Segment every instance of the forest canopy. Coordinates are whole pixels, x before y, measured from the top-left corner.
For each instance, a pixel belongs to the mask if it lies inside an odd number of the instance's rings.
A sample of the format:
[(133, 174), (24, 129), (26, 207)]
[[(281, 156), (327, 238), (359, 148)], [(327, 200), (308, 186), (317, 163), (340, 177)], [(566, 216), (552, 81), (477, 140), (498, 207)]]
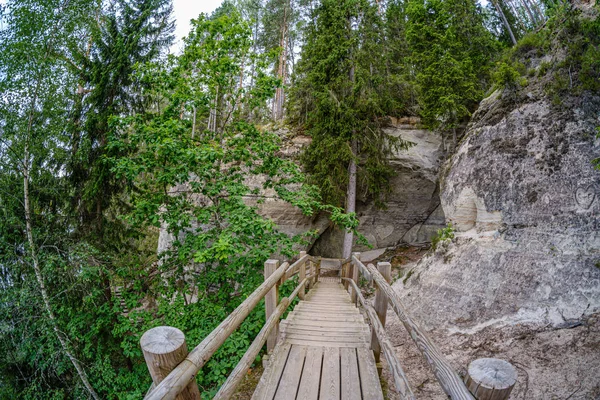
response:
[[(453, 149), (457, 143), (459, 132), (484, 96), (500, 85), (518, 85), (522, 74), (513, 58), (513, 45), (570, 7), (559, 0), (493, 0), (485, 6), (473, 0), (226, 0), (213, 14), (194, 16), (181, 54), (169, 54), (174, 28), (172, 0), (7, 0), (0, 7), (0, 398), (45, 399), (141, 399), (152, 383), (138, 344), (143, 331), (159, 325), (171, 325), (184, 331), (191, 346), (197, 344), (262, 282), (263, 262), (273, 255), (291, 256), (311, 234), (289, 237), (259, 211), (260, 202), (247, 201), (265, 193), (299, 208), (308, 217), (323, 213), (346, 232), (344, 254), (348, 254), (360, 231), (354, 207), (358, 190), (384, 207), (392, 173), (387, 156), (412, 144), (401, 139), (393, 140), (383, 132), (391, 117), (416, 116), (426, 128), (441, 133)], [(214, 394), (237, 363), (264, 323), (264, 305), (258, 307), (201, 371), (196, 380), (207, 398)], [(284, 157), (278, 129), (282, 127), (313, 138), (300, 160)], [(169, 250), (156, 253), (160, 230), (171, 240)]]

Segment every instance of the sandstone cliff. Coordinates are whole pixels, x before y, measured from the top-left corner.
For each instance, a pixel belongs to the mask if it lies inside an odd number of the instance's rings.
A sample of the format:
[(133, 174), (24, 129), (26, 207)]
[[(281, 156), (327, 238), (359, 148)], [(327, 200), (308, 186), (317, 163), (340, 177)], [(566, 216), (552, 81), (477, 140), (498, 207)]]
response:
[(457, 152), (447, 163), (441, 186), (441, 202), (447, 220), (456, 230), (455, 239), (445, 243), (416, 266), (401, 293), (413, 314), (427, 327), (447, 328), (451, 332), (474, 332), (491, 325), (498, 326), (525, 322), (566, 326), (600, 310), (600, 172), (593, 169), (591, 161), (600, 156), (600, 140), (595, 137), (595, 129), (600, 123), (600, 97), (586, 91), (561, 98), (559, 103), (550, 98), (542, 80), (534, 80), (519, 94), (498, 91), (483, 102), (471, 122)]
[[(357, 214), (360, 220), (360, 230), (374, 248), (384, 248), (404, 243), (419, 244), (429, 242), (437, 230), (445, 225), (443, 212), (440, 206), (438, 178), (440, 165), (444, 152), (441, 135), (419, 128), (419, 120), (415, 118), (403, 118), (399, 120), (393, 119), (391, 127), (386, 130), (390, 136), (399, 136), (415, 144), (407, 151), (400, 151), (392, 155), (391, 163), (396, 173), (390, 183), (392, 191), (389, 196), (386, 209), (377, 209), (373, 202), (363, 198), (357, 199)], [(327, 257), (341, 257), (343, 234), (341, 230), (331, 227), (315, 242), (312, 252)], [(354, 251), (365, 251), (365, 247), (355, 246)]]

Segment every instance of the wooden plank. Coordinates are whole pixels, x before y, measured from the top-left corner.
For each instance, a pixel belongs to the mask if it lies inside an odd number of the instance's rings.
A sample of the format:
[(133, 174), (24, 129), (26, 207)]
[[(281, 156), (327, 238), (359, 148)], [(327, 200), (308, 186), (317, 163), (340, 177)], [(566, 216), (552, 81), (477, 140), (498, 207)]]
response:
[(367, 342), (368, 334), (363, 333), (363, 334), (358, 333), (347, 335), (317, 335), (302, 333), (290, 332), (286, 332), (285, 338), (288, 339), (309, 340), (331, 342), (335, 342), (342, 341), (348, 343), (354, 343), (361, 344)]
[(305, 346), (300, 346), (294, 345), (292, 347), (280, 380), (275, 396), (274, 400), (282, 400), (295, 399), (305, 359), (306, 351), (307, 350)]
[(299, 400), (317, 400), (319, 393), (319, 387), (321, 375), (321, 370), (323, 355), (323, 347), (310, 347), (307, 351), (306, 357), (298, 392), (296, 399)]
[(318, 331), (295, 329), (287, 329), (283, 332), (285, 337), (304, 337), (316, 340), (320, 340), (320, 338), (331, 336), (344, 339), (349, 338), (361, 338), (361, 340), (370, 336), (370, 332), (366, 331), (356, 331), (358, 330), (344, 332), (338, 331), (325, 331), (327, 330)]
[(328, 303), (308, 302), (302, 302), (297, 305), (297, 307), (307, 307), (311, 309), (334, 310), (342, 310), (359, 311), (352, 303), (348, 302), (344, 302), (343, 304), (336, 303), (332, 303), (326, 302)]
[(349, 309), (345, 308), (335, 309), (325, 309), (317, 307), (310, 307), (302, 306), (300, 307), (296, 307), (295, 310), (300, 312), (315, 313), (326, 315), (333, 315), (356, 316), (361, 316), (360, 312), (356, 309)]
[(341, 363), (341, 398), (345, 400), (361, 400), (361, 392), (358, 368), (356, 350), (351, 348), (340, 349)]
[(328, 307), (314, 306), (300, 305), (296, 306), (296, 310), (299, 310), (311, 312), (323, 314), (331, 314), (344, 313), (351, 314), (360, 315), (360, 311), (356, 308), (352, 307)]
[(340, 400), (340, 363), (339, 348), (328, 347), (324, 349), (323, 356), (323, 363), (320, 387), (320, 400)]
[(285, 330), (288, 331), (291, 329), (298, 331), (319, 332), (329, 332), (342, 333), (349, 332), (347, 333), (355, 332), (368, 333), (370, 332), (369, 328), (360, 324), (349, 326), (338, 327), (338, 326), (325, 327), (321, 327), (312, 325), (290, 324), (285, 324)]
[[(359, 269), (360, 257), (360, 253), (354, 253), (353, 261), (357, 259), (358, 263), (354, 262), (352, 264), (353, 266), (352, 271), (352, 275), (351, 277), (354, 282), (358, 285), (359, 281)], [(352, 302), (357, 304), (357, 291), (353, 288), (351, 295), (351, 300)]]
[(306, 346), (325, 347), (351, 348), (369, 348), (369, 342), (360, 343), (356, 342), (347, 343), (349, 342), (334, 342), (320, 341), (301, 339), (290, 339), (286, 338), (285, 343), (296, 345)]
[(286, 326), (305, 326), (309, 329), (315, 328), (326, 329), (333, 329), (337, 328), (344, 329), (354, 329), (360, 327), (366, 327), (362, 321), (342, 322), (335, 322), (327, 320), (323, 321), (314, 320), (308, 319), (294, 319), (292, 320), (286, 320), (285, 323)]
[(361, 315), (353, 316), (341, 316), (343, 315), (338, 316), (329, 314), (329, 315), (325, 314), (307, 313), (309, 312), (294, 311), (294, 319), (298, 319), (297, 316), (304, 317), (307, 319), (330, 321), (347, 322), (363, 322), (364, 320)]
[(383, 400), (383, 395), (373, 353), (367, 349), (357, 349), (357, 355), (362, 394), (363, 399), (374, 400)]
[(275, 394), (291, 348), (291, 344), (283, 344), (278, 346), (271, 357), (270, 363), (263, 373), (251, 400), (272, 400)]
[(379, 288), (384, 292), (389, 302), (432, 370), (438, 381), (447, 395), (454, 400), (473, 400), (474, 398), (467, 388), (464, 383), (438, 348), (412, 319), (406, 312), (399, 296), (380, 273), (371, 265), (366, 265)]
[(279, 280), (285, 273), (285, 268), (279, 268), (275, 273), (270, 276), (241, 304), (231, 313), (197, 346), (188, 354), (187, 358), (176, 367), (145, 399), (154, 400), (174, 399), (177, 393), (181, 392), (194, 378), (198, 372), (225, 341), (239, 326), (254, 308)]
[[(395, 352), (379, 319), (372, 306), (366, 304), (364, 297), (359, 292), (359, 299), (365, 310), (372, 324), (373, 328), (376, 332), (378, 340), (388, 363), (389, 368), (392, 373), (397, 390), (402, 400), (416, 400), (409, 385), (408, 380), (396, 356)], [(350, 284), (356, 286), (353, 281), (349, 281)]]
[[(278, 303), (279, 298), (278, 285), (275, 285), (267, 294), (265, 297), (265, 305), (266, 321), (274, 313)], [(267, 352), (271, 353), (275, 347), (279, 333), (279, 327), (277, 322), (275, 326), (270, 332), (267, 339)], [(278, 269), (279, 261), (275, 260), (267, 260), (264, 264), (264, 276), (265, 280), (273, 274)]]
[[(374, 303), (374, 308), (378, 316), (382, 326), (385, 328), (388, 305), (387, 297), (377, 286)], [(391, 264), (388, 262), (379, 262), (377, 265), (379, 271), (389, 284), (391, 281)], [(371, 337), (371, 345), (376, 363), (380, 363), (380, 357), (381, 349), (374, 330)]]
[[(302, 281), (306, 278), (306, 261), (300, 264), (299, 269), (299, 276), (298, 280), (301, 282)], [(298, 296), (300, 300), (304, 300), (305, 296), (305, 288), (301, 288), (303, 289), (300, 291)], [(300, 258), (302, 258), (307, 254), (306, 251), (301, 251), (300, 254)]]

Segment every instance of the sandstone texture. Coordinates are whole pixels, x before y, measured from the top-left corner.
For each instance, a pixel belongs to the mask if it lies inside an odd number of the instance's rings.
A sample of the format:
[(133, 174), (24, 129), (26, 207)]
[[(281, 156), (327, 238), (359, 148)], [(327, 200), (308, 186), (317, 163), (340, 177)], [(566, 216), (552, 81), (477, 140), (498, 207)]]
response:
[[(409, 150), (396, 152), (390, 161), (397, 175), (391, 181), (392, 192), (389, 196), (386, 209), (378, 209), (373, 202), (366, 199), (357, 199), (357, 214), (360, 220), (360, 231), (374, 248), (378, 249), (394, 246), (403, 243), (416, 244), (429, 242), (439, 228), (445, 226), (444, 214), (440, 206), (438, 178), (440, 165), (444, 153), (441, 135), (419, 128), (418, 119), (406, 118), (399, 120), (394, 119), (392, 126), (386, 132), (392, 136), (399, 136), (415, 144)], [(341, 230), (331, 227), (315, 242), (312, 252), (327, 257), (341, 257), (343, 234)], [(355, 245), (354, 251), (366, 251), (366, 247)]]
[(456, 333), (475, 333), (489, 326), (506, 326), (522, 323), (563, 328), (600, 310), (600, 171), (593, 169), (592, 160), (600, 156), (600, 139), (596, 138), (595, 131), (600, 122), (600, 98), (587, 93), (564, 97), (559, 105), (547, 99), (541, 86), (531, 85), (520, 99), (513, 94), (497, 92), (483, 102), (474, 116), (456, 153), (447, 162), (441, 180), (441, 202), (446, 219), (455, 229), (455, 239), (440, 244), (434, 253), (426, 257), (412, 269), (410, 277), (399, 291), (411, 313), (427, 328), (437, 328)]

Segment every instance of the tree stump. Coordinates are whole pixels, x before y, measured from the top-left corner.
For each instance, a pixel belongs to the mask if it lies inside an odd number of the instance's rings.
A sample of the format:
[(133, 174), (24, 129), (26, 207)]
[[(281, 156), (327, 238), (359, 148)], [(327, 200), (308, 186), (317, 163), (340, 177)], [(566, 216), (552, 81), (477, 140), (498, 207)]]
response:
[(465, 381), (467, 387), (477, 400), (507, 400), (517, 380), (517, 371), (511, 364), (503, 360), (491, 358), (482, 358), (471, 362), (468, 368), (468, 374)]
[[(159, 326), (146, 331), (140, 339), (140, 343), (146, 363), (155, 387), (170, 374), (169, 373), (187, 357), (188, 353), (185, 337), (182, 331), (173, 327), (163, 326)], [(192, 380), (180, 394), (175, 398), (178, 400), (200, 400), (200, 393), (196, 381)]]

